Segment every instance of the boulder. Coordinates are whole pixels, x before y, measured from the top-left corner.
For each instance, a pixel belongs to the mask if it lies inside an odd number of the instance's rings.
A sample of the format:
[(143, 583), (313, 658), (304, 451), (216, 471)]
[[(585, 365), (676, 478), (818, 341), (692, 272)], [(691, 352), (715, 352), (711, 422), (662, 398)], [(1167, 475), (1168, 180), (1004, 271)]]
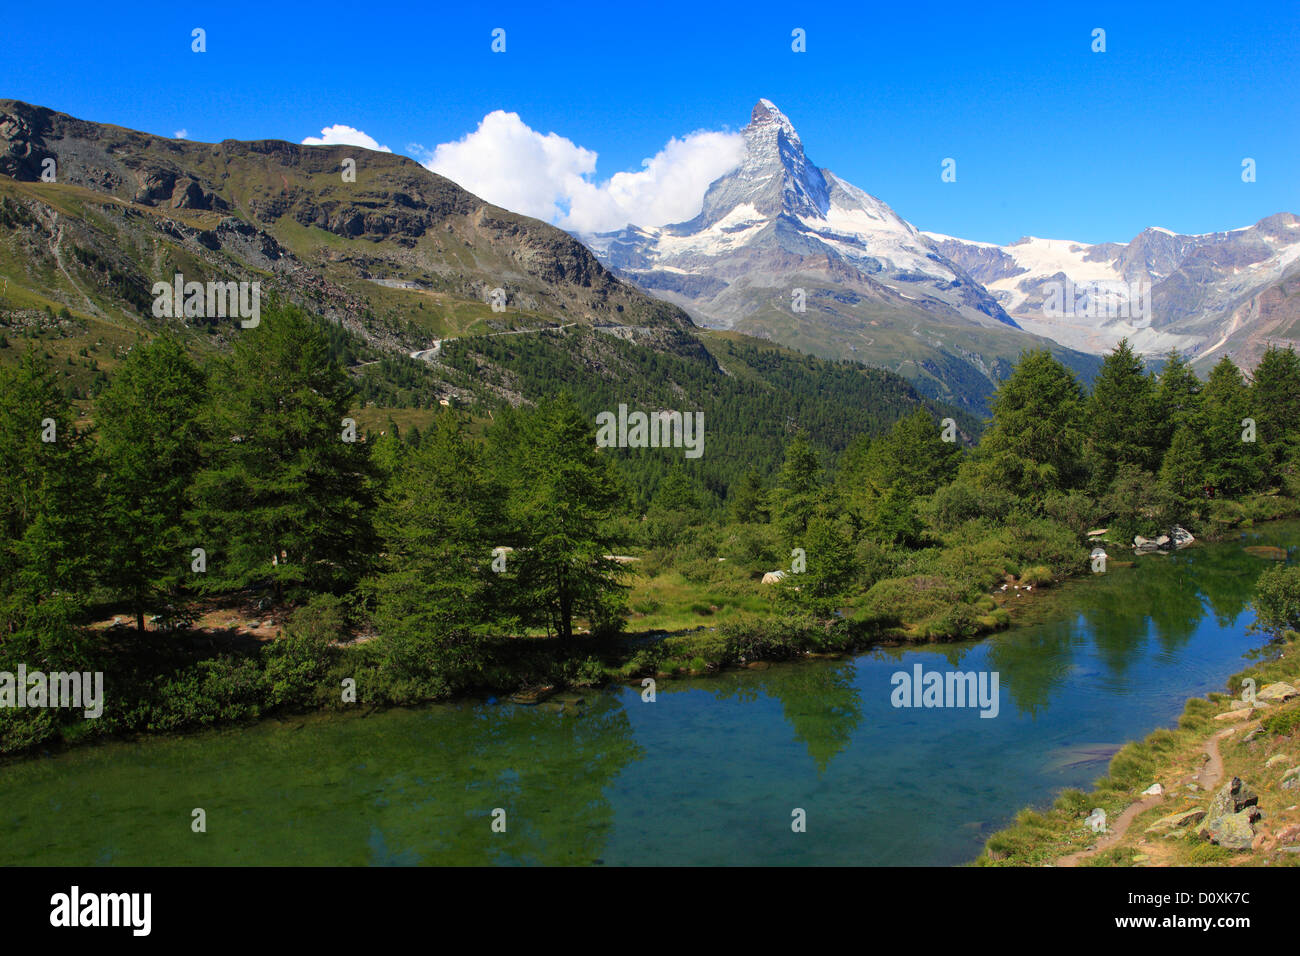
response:
[(1217, 817), (1238, 813), (1249, 807), (1258, 806), (1258, 795), (1238, 777), (1233, 777), (1230, 783), (1221, 788), (1214, 796), (1207, 813), (1208, 817), (1212, 820)]
[(1280, 763), (1286, 762), (1290, 759), (1288, 754), (1276, 754), (1268, 759), (1265, 763), (1266, 768), (1274, 766)]
[(1284, 773), (1281, 788), (1287, 790), (1300, 789), (1300, 765), (1290, 769)]
[(782, 570), (770, 572), (763, 574), (762, 583), (766, 585), (779, 583), (786, 575), (786, 572)]
[(1175, 548), (1183, 548), (1193, 543), (1195, 539), (1191, 534), (1180, 526), (1176, 526), (1171, 530), (1171, 535)]
[(1255, 836), (1250, 809), (1238, 813), (1228, 814), (1209, 820), (1201, 834), (1217, 845), (1231, 849), (1247, 850), (1251, 849)]
[(1142, 796), (1161, 796), (1164, 792), (1162, 786), (1158, 783), (1154, 783), (1153, 785), (1142, 792)]
[(1271, 700), (1287, 700), (1300, 694), (1294, 685), (1284, 682), (1275, 682), (1264, 686), (1256, 695), (1256, 700), (1266, 701)]

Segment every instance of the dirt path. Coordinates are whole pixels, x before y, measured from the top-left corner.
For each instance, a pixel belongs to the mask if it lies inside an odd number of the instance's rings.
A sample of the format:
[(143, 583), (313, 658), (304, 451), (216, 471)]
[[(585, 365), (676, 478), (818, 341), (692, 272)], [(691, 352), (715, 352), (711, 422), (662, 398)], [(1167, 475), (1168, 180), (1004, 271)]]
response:
[[(1113, 823), (1109, 831), (1090, 849), (1077, 851), (1059, 859), (1055, 865), (1059, 867), (1076, 867), (1084, 860), (1092, 857), (1116, 845), (1123, 838), (1132, 822), (1138, 815), (1164, 801), (1164, 794), (1157, 796), (1149, 796), (1125, 809)], [(1208, 758), (1194, 780), (1202, 791), (1212, 791), (1218, 784), (1223, 775), (1224, 767), (1218, 741), (1236, 732), (1234, 728), (1218, 732), (1210, 738), (1201, 750)]]

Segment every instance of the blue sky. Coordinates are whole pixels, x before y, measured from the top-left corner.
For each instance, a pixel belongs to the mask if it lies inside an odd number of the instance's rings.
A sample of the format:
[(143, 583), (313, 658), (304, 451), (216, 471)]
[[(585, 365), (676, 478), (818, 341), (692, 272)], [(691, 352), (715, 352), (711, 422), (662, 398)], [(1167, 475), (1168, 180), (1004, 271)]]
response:
[[(297, 142), (337, 123), (352, 127), (403, 154), (462, 139), (497, 109), (518, 114), (523, 129), (557, 136), (599, 157), (583, 176), (596, 186), (697, 130), (738, 130), (758, 97), (770, 98), (793, 120), (813, 161), (882, 199), (919, 228), (1000, 244), (1027, 234), (1091, 241), (1126, 241), (1150, 224), (1192, 234), (1243, 226), (1278, 211), (1300, 212), (1300, 4), (990, 4), (540, 4), (409, 5), (228, 3), (123, 5), (75, 2), (59, 5), (10, 4), (0, 38), (0, 93), (89, 119), (198, 140), (281, 138)], [(207, 30), (207, 53), (190, 52), (193, 27)], [(957, 182), (941, 183), (940, 162), (957, 159)], [(791, 52), (791, 30), (806, 29), (807, 53)], [(491, 30), (506, 29), (506, 53), (491, 53)], [(1106, 29), (1106, 53), (1091, 52), (1092, 29)], [(1257, 163), (1257, 182), (1241, 182), (1244, 157)]]

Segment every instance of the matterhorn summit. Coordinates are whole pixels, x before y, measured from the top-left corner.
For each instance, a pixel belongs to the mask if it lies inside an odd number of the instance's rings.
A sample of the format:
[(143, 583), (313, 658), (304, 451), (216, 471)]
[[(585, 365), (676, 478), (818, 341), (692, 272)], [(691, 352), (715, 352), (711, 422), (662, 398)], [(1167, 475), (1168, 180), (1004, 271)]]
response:
[(728, 328), (769, 309), (785, 307), (802, 321), (844, 326), (843, 307), (850, 299), (895, 308), (919, 319), (939, 318), (973, 326), (1015, 326), (996, 301), (961, 269), (938, 252), (931, 242), (885, 203), (812, 163), (792, 122), (770, 99), (759, 99), (743, 132), (746, 148), (741, 164), (709, 185), (699, 215), (686, 222), (648, 229), (634, 223), (620, 231), (580, 237), (611, 267), (654, 294), (683, 306), (702, 324)]

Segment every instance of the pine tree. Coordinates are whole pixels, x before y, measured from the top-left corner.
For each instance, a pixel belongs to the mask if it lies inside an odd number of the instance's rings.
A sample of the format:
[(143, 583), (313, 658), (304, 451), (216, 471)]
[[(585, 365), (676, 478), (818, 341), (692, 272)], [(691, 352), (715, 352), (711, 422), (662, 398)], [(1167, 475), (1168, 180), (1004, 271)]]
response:
[(139, 630), (144, 631), (144, 613), (149, 603), (176, 589), (190, 568), (190, 535), (186, 526), (187, 492), (198, 463), (201, 437), (198, 416), (204, 396), (204, 376), (175, 340), (165, 337), (148, 344), (137, 343), (95, 404), (104, 469), (104, 516), (107, 559), (103, 571), (103, 582), (130, 601)]
[(623, 567), (610, 556), (619, 544), (610, 529), (612, 519), (627, 512), (627, 492), (611, 456), (603, 454), (595, 445), (593, 423), (581, 413), (567, 392), (542, 402), (531, 413), (506, 418), (512, 425), (489, 432), (494, 462), (509, 462), (505, 480), (509, 485), (508, 515), (522, 608), (565, 640), (573, 637), (575, 617), (586, 616), (594, 632), (611, 630), (621, 622), (625, 592)]
[(296, 598), (314, 591), (343, 591), (364, 572), (375, 549), (372, 519), (375, 491), (368, 457), (361, 443), (348, 441), (345, 426), (352, 394), (345, 372), (330, 359), (328, 341), (320, 326), (295, 307), (265, 307), (259, 327), (240, 334), (229, 360), (218, 364), (205, 412), (207, 434), (203, 466), (194, 483), (195, 522), (209, 561), (202, 585), (209, 590), (228, 590), (269, 582), (280, 595)]
[(1166, 454), (1159, 475), (1159, 490), (1173, 512), (1172, 520), (1181, 520), (1187, 516), (1192, 502), (1203, 497), (1206, 483), (1206, 468), (1203, 443), (1192, 423), (1183, 423), (1177, 430)]
[(731, 504), (732, 514), (735, 520), (744, 523), (764, 523), (770, 520), (770, 510), (762, 477), (757, 469), (750, 467), (733, 492)]
[(1130, 464), (1152, 472), (1158, 468), (1163, 449), (1156, 428), (1155, 384), (1124, 338), (1105, 358), (1086, 406), (1087, 436), (1086, 446), (1094, 492), (1099, 494), (1109, 487), (1119, 465)]
[(99, 555), (99, 498), (92, 449), (87, 433), (75, 428), (73, 412), (61, 393), (56, 376), (30, 349), (16, 367), (0, 368), (0, 504), (0, 637), (6, 657), (52, 665), (76, 665), (86, 649), (82, 634), (76, 627)]
[(810, 519), (801, 544), (805, 552), (806, 566), (802, 572), (787, 575), (783, 580), (781, 593), (784, 598), (820, 616), (830, 616), (844, 600), (853, 584), (856, 572), (852, 539), (846, 531), (828, 515), (818, 513)]
[(1206, 464), (1206, 480), (1217, 496), (1236, 496), (1258, 489), (1266, 476), (1266, 462), (1263, 447), (1258, 440), (1257, 426), (1252, 441), (1248, 421), (1251, 409), (1251, 396), (1239, 370), (1226, 355), (1212, 370), (1202, 394), (1202, 407), (1197, 419), (1202, 437)]
[(403, 673), (436, 672), (455, 687), (470, 681), (481, 665), (481, 640), (486, 626), (504, 623), (504, 582), (511, 572), (512, 554), (494, 551), (502, 539), (502, 491), (486, 472), (482, 449), (466, 439), (453, 415), (442, 415), (394, 479), (375, 520), (385, 549), (381, 569), (364, 587), (375, 603), (374, 617), (388, 660)]
[(863, 515), (863, 530), (865, 537), (879, 544), (890, 546), (911, 547), (919, 546), (924, 525), (916, 513), (913, 497), (902, 485), (895, 483), (872, 501)]
[(690, 529), (699, 526), (704, 519), (704, 491), (696, 477), (680, 464), (670, 469), (656, 490), (646, 516), (652, 545), (669, 548), (676, 544)]
[(1296, 460), (1300, 455), (1300, 367), (1300, 359), (1290, 345), (1286, 349), (1270, 346), (1265, 352), (1255, 369), (1250, 392), (1251, 417), (1257, 421), (1258, 437), (1266, 449), (1271, 479), (1277, 481), (1285, 464)]
[(1193, 419), (1200, 412), (1202, 384), (1190, 366), (1175, 349), (1169, 353), (1158, 379), (1154, 395), (1157, 444), (1162, 452), (1168, 449), (1178, 428)]
[(385, 431), (367, 442), (370, 459), (377, 473), (387, 482), (399, 470), (407, 458), (411, 447), (404, 443), (399, 426), (390, 417)]
[(1070, 371), (1045, 350), (1026, 351), (1008, 378), (1001, 382), (992, 402), (993, 422), (982, 438), (978, 451), (981, 479), (988, 486), (1008, 490), (1023, 497), (1037, 497), (1051, 491), (1066, 490), (1080, 486), (1084, 476), (1083, 447), (1084, 394), (1081, 387)]
[(792, 542), (803, 535), (810, 520), (824, 497), (820, 481), (821, 469), (816, 453), (806, 438), (801, 434), (795, 436), (786, 447), (785, 458), (777, 478), (775, 488), (771, 498), (774, 519), (782, 535), (787, 541)]
[(846, 496), (862, 491), (873, 495), (896, 484), (910, 497), (928, 495), (954, 477), (961, 458), (961, 451), (956, 442), (943, 442), (941, 431), (930, 412), (922, 407), (895, 423), (887, 433), (874, 440), (845, 471), (841, 485)]

